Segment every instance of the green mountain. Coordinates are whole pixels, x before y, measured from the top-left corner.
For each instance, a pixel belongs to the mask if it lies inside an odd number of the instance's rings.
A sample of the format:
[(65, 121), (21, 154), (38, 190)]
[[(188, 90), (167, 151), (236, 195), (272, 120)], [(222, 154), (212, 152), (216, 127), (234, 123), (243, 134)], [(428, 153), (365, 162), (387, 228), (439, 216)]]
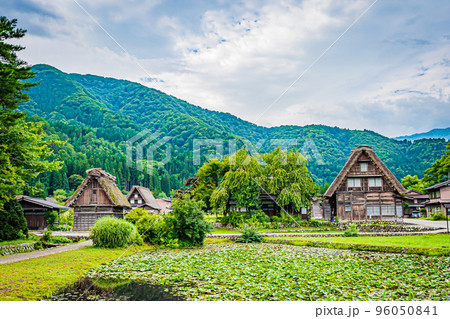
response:
[(429, 132), (420, 133), (409, 135), (397, 137), (394, 139), (400, 140), (404, 140), (404, 139), (408, 140), (413, 141), (420, 139), (428, 138), (429, 139), (442, 138), (446, 140), (450, 140), (450, 127), (448, 128), (439, 128), (428, 131)]
[[(60, 188), (70, 190), (87, 168), (100, 167), (117, 176), (118, 185), (127, 190), (131, 185), (138, 184), (150, 187), (157, 196), (160, 191), (168, 192), (181, 187), (187, 178), (194, 175), (199, 165), (194, 165), (193, 143), (197, 139), (213, 139), (223, 147), (226, 155), (229, 151), (229, 141), (235, 141), (237, 149), (252, 144), (257, 146), (255, 151), (264, 152), (274, 148), (283, 140), (289, 139), (289, 147), (300, 149), (309, 161), (309, 168), (317, 183), (322, 184), (331, 182), (339, 172), (355, 144), (370, 144), (381, 158), (399, 179), (408, 174), (422, 176), (425, 169), (444, 153), (446, 144), (444, 139), (409, 141), (391, 139), (371, 131), (350, 130), (320, 125), (296, 126), (286, 126), (267, 128), (250, 123), (228, 113), (212, 111), (193, 105), (157, 90), (128, 81), (90, 75), (68, 74), (48, 65), (35, 65), (32, 70), (37, 73), (33, 81), (42, 83), (29, 91), (30, 101), (20, 106), (20, 110), (25, 110), (33, 121), (44, 120), (48, 122), (46, 128), (49, 133), (67, 141), (65, 145), (55, 148), (55, 157), (65, 161), (62, 171), (45, 174), (39, 178), (48, 193)], [(169, 140), (156, 152), (154, 160), (160, 161), (166, 158), (165, 147), (170, 146), (171, 159), (165, 165), (155, 166), (156, 161), (149, 163), (157, 174), (146, 174), (137, 169), (135, 162), (132, 167), (127, 166), (126, 153), (127, 140), (144, 130), (149, 130), (139, 142), (152, 134), (158, 134), (158, 139), (165, 137)], [(202, 146), (200, 163), (205, 162), (207, 155), (215, 155), (215, 146)]]

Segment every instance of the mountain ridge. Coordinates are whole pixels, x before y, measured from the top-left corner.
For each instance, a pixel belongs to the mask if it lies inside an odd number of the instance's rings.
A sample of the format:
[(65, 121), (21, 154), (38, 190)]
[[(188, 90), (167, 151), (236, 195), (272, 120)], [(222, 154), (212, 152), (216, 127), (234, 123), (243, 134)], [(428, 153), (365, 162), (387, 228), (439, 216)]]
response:
[[(41, 64), (33, 66), (32, 70), (36, 72), (36, 77), (31, 81), (42, 82), (29, 90), (30, 101), (20, 105), (20, 110), (26, 111), (29, 115), (45, 119), (56, 135), (68, 141), (72, 149), (68, 161), (73, 157), (82, 157), (85, 150), (89, 153), (83, 161), (83, 167), (70, 163), (65, 167), (67, 178), (74, 174), (83, 175), (85, 167), (102, 164), (114, 174), (120, 176), (119, 181), (126, 190), (132, 183), (147, 185), (162, 190), (163, 186), (158, 184), (164, 179), (169, 180), (171, 189), (182, 187), (187, 177), (194, 175), (199, 165), (193, 165), (193, 144), (195, 139), (209, 139), (221, 141), (226, 155), (229, 140), (235, 140), (238, 148), (245, 146), (250, 142), (255, 145), (262, 141), (257, 151), (266, 152), (277, 146), (272, 143), (276, 140), (295, 140), (297, 144), (289, 147), (304, 150), (309, 161), (309, 169), (318, 184), (330, 183), (340, 171), (355, 144), (367, 144), (374, 145), (374, 150), (399, 179), (408, 174), (419, 175), (444, 153), (446, 144), (444, 140), (419, 140), (415, 142), (395, 140), (369, 130), (354, 130), (317, 124), (301, 126), (289, 125), (266, 127), (249, 122), (229, 113), (214, 111), (194, 105), (138, 83), (93, 75), (84, 75), (73, 73), (65, 73), (51, 66)], [(143, 130), (147, 130), (170, 138), (168, 144), (171, 148), (172, 159), (165, 167), (157, 169), (159, 176), (148, 177), (132, 168), (126, 166), (125, 153), (126, 141)], [(91, 145), (103, 145), (108, 154), (115, 152), (117, 159), (111, 160)], [(206, 147), (206, 153), (215, 155), (215, 147)], [(200, 164), (206, 160), (206, 155), (202, 153)], [(58, 151), (62, 154), (69, 153), (67, 149)]]
[(419, 140), (417, 139), (430, 138), (434, 139), (437, 138), (443, 138), (448, 141), (449, 139), (450, 141), (450, 127), (446, 128), (436, 128), (426, 132), (412, 134), (410, 135), (400, 136), (395, 138), (395, 139), (400, 140), (404, 140), (404, 139), (412, 141)]

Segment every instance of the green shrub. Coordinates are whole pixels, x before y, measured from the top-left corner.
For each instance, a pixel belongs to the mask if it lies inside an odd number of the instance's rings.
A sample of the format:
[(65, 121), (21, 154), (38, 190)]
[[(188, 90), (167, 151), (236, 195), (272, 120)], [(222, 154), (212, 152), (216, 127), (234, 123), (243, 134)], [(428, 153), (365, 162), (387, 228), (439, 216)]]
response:
[(21, 206), (17, 200), (13, 200), (4, 204), (4, 210), (0, 212), (0, 241), (8, 241), (12, 240), (19, 239), (23, 236), (28, 236), (28, 229), (26, 220), (24, 216), (23, 211)]
[(64, 227), (64, 223), (65, 224), (70, 228), (73, 227), (74, 217), (74, 210), (72, 209), (70, 209), (65, 212), (59, 215), (59, 228)]
[(257, 243), (262, 242), (263, 237), (261, 233), (259, 231), (258, 227), (252, 224), (244, 224), (242, 228), (240, 230), (242, 233), (240, 237), (236, 240), (236, 242), (247, 243)]
[(52, 231), (45, 231), (41, 239), (42, 239), (42, 241), (46, 242), (50, 242), (52, 239)]
[(432, 211), (430, 215), (431, 219), (436, 221), (441, 220), (446, 220), (446, 216), (444, 212), (440, 210), (438, 211)]
[(233, 212), (229, 212), (220, 219), (220, 223), (223, 225), (230, 225), (235, 228), (239, 228), (243, 223), (245, 219), (245, 213), (243, 213), (232, 211)]
[(247, 217), (249, 217), (249, 222), (256, 222), (263, 223), (270, 222), (270, 217), (265, 213), (261, 210), (255, 210), (257, 211), (253, 211), (249, 212)]
[(206, 205), (201, 201), (196, 201), (190, 198), (188, 194), (185, 194), (182, 199), (173, 200), (173, 209), (167, 216), (165, 220), (166, 221), (169, 238), (178, 240), (178, 245), (182, 247), (199, 246), (203, 245), (206, 233), (211, 231), (212, 228), (210, 224), (204, 220), (202, 209)]
[(150, 212), (146, 212), (136, 223), (136, 226), (140, 235), (141, 235), (144, 241), (150, 243), (158, 245), (167, 243), (169, 234), (167, 226), (165, 222), (164, 218)]
[(107, 216), (98, 219), (91, 229), (90, 234), (95, 246), (108, 248), (125, 247), (130, 245), (135, 242), (139, 242), (140, 237), (137, 230), (136, 226), (129, 222), (125, 220)]
[(58, 219), (58, 212), (52, 210), (50, 211), (46, 211), (44, 214), (45, 219), (47, 223), (49, 229), (53, 228), (55, 225)]
[(70, 239), (62, 236), (54, 236), (51, 238), (51, 242), (57, 244), (73, 243), (74, 242)]
[(151, 213), (143, 208), (135, 208), (125, 215), (125, 219), (135, 225), (136, 225), (137, 221), (145, 215), (146, 215), (149, 213)]
[(356, 224), (350, 224), (350, 225), (344, 232), (344, 237), (357, 237), (358, 235), (358, 229), (356, 228)]

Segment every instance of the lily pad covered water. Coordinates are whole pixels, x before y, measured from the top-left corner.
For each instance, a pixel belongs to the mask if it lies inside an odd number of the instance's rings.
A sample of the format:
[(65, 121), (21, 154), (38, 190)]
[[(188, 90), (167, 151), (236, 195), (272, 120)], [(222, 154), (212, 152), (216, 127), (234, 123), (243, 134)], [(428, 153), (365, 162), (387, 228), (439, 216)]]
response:
[(245, 245), (241, 244), (227, 244), (225, 245), (209, 245), (201, 249), (189, 250), (166, 250), (133, 256), (115, 261), (101, 266), (88, 272), (88, 278), (142, 281), (150, 281), (155, 284), (174, 287), (176, 294), (191, 300), (449, 300), (450, 286), (450, 257), (431, 257), (415, 255), (385, 254), (266, 244)]
[(61, 301), (133, 301), (173, 301), (184, 300), (182, 298), (172, 294), (171, 287), (156, 285), (146, 282), (142, 282), (130, 280), (101, 280), (91, 280), (87, 278), (82, 278), (72, 285), (60, 289), (53, 293), (48, 300)]

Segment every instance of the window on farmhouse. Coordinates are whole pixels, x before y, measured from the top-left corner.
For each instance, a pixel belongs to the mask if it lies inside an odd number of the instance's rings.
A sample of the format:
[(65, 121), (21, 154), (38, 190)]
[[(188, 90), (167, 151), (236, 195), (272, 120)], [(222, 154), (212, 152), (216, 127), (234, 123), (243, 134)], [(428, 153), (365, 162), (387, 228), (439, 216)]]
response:
[(379, 216), (380, 214), (380, 209), (379, 205), (373, 206), (367, 206), (367, 216)]
[(375, 178), (369, 178), (369, 187), (381, 187), (382, 185), (382, 179), (381, 177), (377, 177)]
[(348, 178), (348, 185), (349, 189), (351, 187), (361, 187), (360, 178)]
[(361, 172), (367, 172), (368, 168), (368, 164), (366, 163), (362, 163), (360, 164)]
[(98, 203), (97, 190), (93, 189), (95, 190), (91, 190), (90, 197), (90, 204), (96, 204)]
[(346, 205), (345, 208), (345, 212), (351, 212), (351, 206), (350, 205)]

